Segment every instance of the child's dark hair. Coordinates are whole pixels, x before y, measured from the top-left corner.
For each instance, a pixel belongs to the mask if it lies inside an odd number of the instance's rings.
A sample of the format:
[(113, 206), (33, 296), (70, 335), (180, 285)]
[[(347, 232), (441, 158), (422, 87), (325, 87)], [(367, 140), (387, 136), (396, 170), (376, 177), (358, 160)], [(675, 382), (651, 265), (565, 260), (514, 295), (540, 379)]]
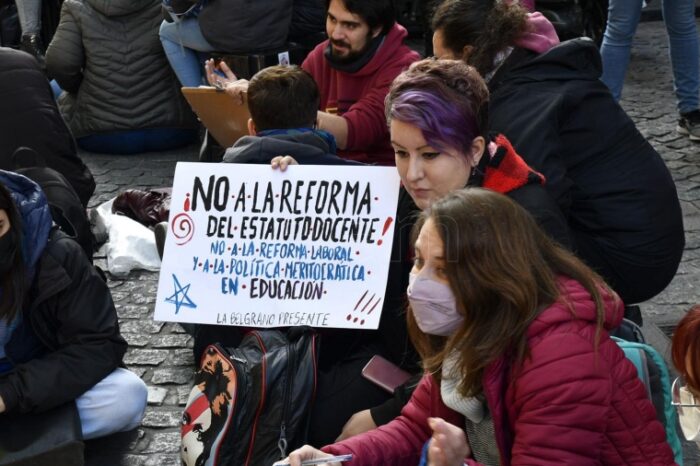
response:
[(258, 131), (273, 129), (284, 129), (306, 127), (313, 127), (316, 122), (320, 99), (318, 87), (312, 76), (298, 66), (273, 66), (262, 70), (255, 74), (250, 81), (247, 92), (248, 106), (252, 119)]

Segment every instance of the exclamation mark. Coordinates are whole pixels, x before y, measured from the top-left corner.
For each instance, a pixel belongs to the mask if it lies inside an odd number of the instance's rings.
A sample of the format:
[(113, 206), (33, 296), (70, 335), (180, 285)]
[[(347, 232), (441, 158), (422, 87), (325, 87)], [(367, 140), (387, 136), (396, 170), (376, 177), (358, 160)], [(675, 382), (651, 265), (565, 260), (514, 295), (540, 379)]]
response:
[[(384, 236), (389, 228), (392, 222), (393, 222), (393, 218), (392, 217), (388, 217), (385, 222), (382, 232), (382, 236)], [(381, 246), (383, 242), (382, 238), (377, 241), (377, 246)]]
[(187, 212), (190, 210), (190, 193), (186, 193), (186, 198), (184, 202), (184, 211)]

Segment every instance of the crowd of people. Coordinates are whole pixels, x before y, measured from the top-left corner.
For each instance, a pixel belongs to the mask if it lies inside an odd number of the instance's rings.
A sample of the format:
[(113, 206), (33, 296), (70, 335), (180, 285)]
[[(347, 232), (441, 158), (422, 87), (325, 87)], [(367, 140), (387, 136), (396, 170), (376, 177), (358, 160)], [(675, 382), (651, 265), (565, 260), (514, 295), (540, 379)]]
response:
[[(506, 465), (513, 464), (674, 464), (674, 455), (635, 368), (611, 337), (630, 313), (627, 307), (658, 295), (674, 277), (684, 248), (683, 218), (675, 186), (663, 161), (618, 103), (625, 64), (613, 56), (616, 5), (611, 1), (611, 17), (602, 52), (585, 37), (560, 43), (553, 25), (528, 4), (490, 0), (440, 0), (432, 16), (434, 58), (423, 59), (409, 47), (392, 0), (262, 1), (242, 15), (223, 0), (166, 2), (164, 20), (160, 0), (64, 0), (59, 27), (43, 59), (0, 47), (0, 88), (3, 130), (0, 151), (0, 420), (4, 413), (36, 413), (75, 403), (85, 439), (131, 429), (139, 424), (146, 404), (145, 384), (121, 365), (126, 347), (107, 285), (76, 243), (53, 226), (47, 201), (35, 182), (11, 171), (27, 147), (67, 179), (85, 207), (96, 186), (76, 149), (127, 154), (180, 147), (198, 139), (197, 123), (178, 87), (209, 83), (248, 105), (248, 135), (226, 149), (222, 162), (267, 164), (281, 172), (291, 165), (395, 165), (401, 183), (387, 287), (378, 331), (329, 329), (320, 341), (317, 390), (309, 424), (309, 444), (289, 454), (290, 464), (352, 452), (352, 464)], [(698, 308), (679, 324), (672, 358), (682, 376), (673, 386), (685, 436), (700, 437), (697, 372)], [(324, 30), (328, 38), (314, 46), (300, 66), (271, 66), (247, 80), (237, 77), (225, 62), (212, 60), (211, 52), (247, 53), (273, 49)], [(695, 64), (673, 51), (686, 48), (679, 41), (671, 49), (680, 116), (678, 131), (696, 140), (698, 103), (697, 34), (693, 24)], [(378, 354), (412, 375), (391, 396), (361, 375), (362, 368)], [(192, 329), (196, 362), (210, 343), (237, 346), (245, 329), (198, 324)], [(46, 384), (65, 388), (47, 392)]]

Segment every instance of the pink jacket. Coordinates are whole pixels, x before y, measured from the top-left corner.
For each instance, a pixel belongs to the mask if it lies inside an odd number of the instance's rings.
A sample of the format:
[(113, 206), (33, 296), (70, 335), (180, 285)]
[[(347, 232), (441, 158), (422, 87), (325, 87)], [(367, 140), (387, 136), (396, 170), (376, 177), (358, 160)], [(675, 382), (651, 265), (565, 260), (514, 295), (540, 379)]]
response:
[[(637, 375), (634, 365), (628, 361), (615, 342), (610, 339), (606, 330), (618, 326), (622, 318), (622, 303), (611, 298), (606, 301), (605, 324), (597, 350), (593, 344), (596, 329), (595, 306), (589, 294), (577, 282), (570, 279), (561, 279), (561, 285), (573, 306), (575, 318), (568, 305), (558, 302), (546, 309), (533, 321), (527, 332), (530, 355), (518, 369), (510, 370), (507, 359), (500, 357), (488, 366), (484, 375), (484, 392), (492, 414), (502, 465), (626, 465), (665, 466), (674, 464), (673, 454), (665, 439), (664, 427), (656, 420), (655, 412)], [(427, 417), (439, 416), (456, 425), (464, 425), (463, 418), (446, 408), (441, 400), (439, 387), (431, 376), (425, 376), (398, 418), (382, 427), (339, 443), (324, 447), (324, 451), (336, 454), (353, 453), (355, 457), (348, 465), (417, 465), (423, 443), (432, 435), (427, 423)], [(467, 459), (467, 464), (477, 465), (473, 460)]]
[(408, 34), (402, 26), (395, 24), (375, 54), (365, 66), (355, 73), (347, 73), (332, 69), (323, 55), (328, 45), (328, 40), (321, 43), (309, 54), (301, 66), (313, 76), (320, 89), (320, 110), (343, 116), (348, 122), (348, 136), (346, 150), (338, 150), (338, 156), (370, 164), (394, 165), (394, 157), (384, 112), (384, 101), (393, 79), (413, 62), (419, 59), (419, 55), (402, 43)]

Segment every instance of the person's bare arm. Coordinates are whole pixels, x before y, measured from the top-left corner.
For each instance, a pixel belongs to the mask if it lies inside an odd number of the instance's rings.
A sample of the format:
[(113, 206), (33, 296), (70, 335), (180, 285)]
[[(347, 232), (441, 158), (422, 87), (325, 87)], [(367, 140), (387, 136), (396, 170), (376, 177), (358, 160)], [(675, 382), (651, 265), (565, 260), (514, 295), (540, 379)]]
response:
[(348, 131), (348, 125), (347, 121), (344, 117), (330, 114), (319, 110), (317, 118), (317, 128), (330, 132), (335, 138), (338, 149), (344, 149), (347, 147)]

